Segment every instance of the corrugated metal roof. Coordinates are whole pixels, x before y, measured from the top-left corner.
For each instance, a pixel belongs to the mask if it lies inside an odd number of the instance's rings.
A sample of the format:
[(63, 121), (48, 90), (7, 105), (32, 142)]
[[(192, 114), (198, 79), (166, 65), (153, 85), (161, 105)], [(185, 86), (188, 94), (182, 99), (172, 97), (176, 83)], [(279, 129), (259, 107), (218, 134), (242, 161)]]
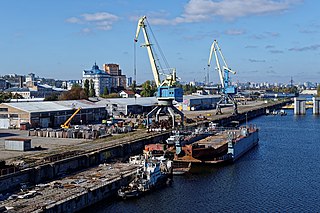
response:
[(183, 98), (185, 100), (196, 99), (200, 99), (215, 98), (219, 98), (222, 96), (218, 95), (184, 95)]
[(66, 101), (55, 101), (35, 102), (31, 102), (25, 103), (27, 102), (20, 102), (4, 103), (2, 104), (7, 105), (21, 110), (27, 112), (31, 113), (34, 112), (41, 112), (60, 111), (71, 110), (75, 108), (79, 108), (80, 107), (84, 109), (95, 108), (102, 108), (103, 106), (84, 100), (68, 100)]
[(112, 104), (130, 105), (153, 106), (157, 104), (157, 102), (158, 102), (156, 97), (141, 97), (137, 98), (119, 98), (105, 99), (101, 99), (97, 104), (101, 105)]

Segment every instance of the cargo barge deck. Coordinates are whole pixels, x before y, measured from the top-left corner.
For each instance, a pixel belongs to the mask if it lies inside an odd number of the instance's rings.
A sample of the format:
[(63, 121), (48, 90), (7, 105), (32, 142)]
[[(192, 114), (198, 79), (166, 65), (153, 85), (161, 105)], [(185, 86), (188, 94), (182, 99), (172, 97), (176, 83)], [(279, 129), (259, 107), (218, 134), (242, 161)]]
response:
[(230, 128), (226, 128), (218, 130), (217, 134), (208, 137), (197, 142), (193, 144), (181, 147), (181, 152), (176, 154), (174, 161), (174, 166), (178, 164), (181, 168), (184, 165), (194, 164), (217, 164), (228, 163), (232, 162), (236, 160), (256, 145), (258, 144), (259, 139), (258, 135), (259, 129), (255, 127), (251, 126), (250, 127)]

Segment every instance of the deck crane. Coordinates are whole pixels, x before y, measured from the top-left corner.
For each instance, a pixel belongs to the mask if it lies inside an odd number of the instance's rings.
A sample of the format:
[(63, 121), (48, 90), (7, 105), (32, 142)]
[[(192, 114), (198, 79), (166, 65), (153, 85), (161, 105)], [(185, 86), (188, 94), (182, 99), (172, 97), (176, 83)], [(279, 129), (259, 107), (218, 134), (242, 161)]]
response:
[(140, 46), (147, 48), (148, 55), (152, 70), (154, 79), (157, 87), (157, 94), (158, 104), (152, 111), (147, 114), (147, 126), (149, 126), (149, 119), (156, 113), (156, 121), (159, 121), (161, 111), (168, 111), (172, 118), (173, 128), (175, 127), (175, 113), (181, 116), (181, 123), (183, 126), (184, 114), (175, 107), (173, 105), (173, 101), (182, 102), (183, 100), (183, 92), (182, 88), (176, 87), (177, 78), (175, 69), (170, 69), (172, 72), (166, 76), (165, 80), (161, 80), (160, 76), (159, 67), (156, 62), (156, 58), (155, 58), (153, 46), (150, 42), (146, 24), (147, 22), (147, 18), (148, 17), (144, 16), (139, 19), (135, 37), (134, 41), (137, 43), (140, 31), (142, 30), (144, 37), (145, 43)]
[[(211, 61), (212, 57), (213, 52), (214, 53), (216, 61), (217, 68), (216, 68), (219, 74), (221, 86), (221, 90), (220, 91), (221, 97), (216, 106), (216, 114), (222, 114), (221, 107), (221, 106), (232, 103), (233, 107), (233, 114), (238, 114), (237, 103), (234, 98), (235, 94), (237, 93), (237, 89), (235, 86), (231, 85), (231, 81), (229, 75), (229, 73), (236, 74), (236, 72), (230, 69), (227, 64), (216, 39), (213, 43), (212, 42), (208, 63), (208, 69), (210, 66)], [(216, 52), (219, 52), (219, 54), (224, 64), (223, 69), (222, 71), (219, 60), (218, 53)]]

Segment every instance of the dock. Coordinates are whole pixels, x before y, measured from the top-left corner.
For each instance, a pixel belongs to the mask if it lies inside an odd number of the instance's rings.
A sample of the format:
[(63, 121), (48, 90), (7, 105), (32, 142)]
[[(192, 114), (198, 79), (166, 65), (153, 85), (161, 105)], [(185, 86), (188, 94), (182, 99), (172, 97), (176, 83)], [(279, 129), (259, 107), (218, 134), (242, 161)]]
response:
[(4, 206), (9, 210), (16, 212), (47, 212), (51, 213), (66, 212), (73, 212), (78, 211), (102, 200), (116, 195), (118, 188), (127, 184), (132, 178), (135, 173), (138, 166), (136, 165), (120, 163), (113, 164), (102, 164), (96, 167), (83, 172), (53, 181), (37, 185), (33, 187), (26, 189), (21, 192), (12, 195), (5, 201), (0, 204), (0, 206)]
[[(118, 161), (128, 159), (129, 156), (141, 153), (145, 145), (164, 141), (170, 136), (171, 130), (166, 130), (158, 132), (148, 132), (145, 130), (137, 130), (137, 131), (101, 139), (78, 142), (52, 149), (21, 155), (10, 159), (6, 159), (6, 162), (22, 162), (21, 167), (14, 169), (6, 168), (7, 172), (1, 171), (0, 178), (0, 193), (4, 194), (8, 193), (16, 193), (21, 187), (21, 183), (27, 183), (36, 190), (39, 194), (29, 199), (16, 199), (22, 209), (17, 212), (43, 212), (74, 212), (107, 198), (122, 185), (125, 185), (136, 169), (122, 165), (123, 169), (113, 170), (109, 170), (102, 174), (100, 178), (92, 177), (92, 174), (97, 173), (97, 169), (102, 169), (97, 165), (118, 160)], [(188, 127), (194, 127), (212, 122), (218, 123), (223, 126), (233, 121), (237, 121), (244, 122), (251, 119), (265, 114), (266, 109), (279, 109), (291, 101), (278, 102), (251, 106), (239, 106), (239, 115), (230, 115), (228, 109), (224, 109), (224, 114), (220, 115), (213, 115), (213, 111), (209, 112), (210, 116), (206, 114), (207, 119), (191, 124), (187, 124)], [(9, 206), (15, 206), (15, 203), (11, 200), (0, 201), (0, 207), (4, 205)], [(50, 183), (45, 191), (41, 191), (41, 185)], [(56, 188), (51, 186), (54, 182), (58, 182), (61, 187)], [(200, 113), (199, 111), (192, 114), (186, 115), (189, 117)], [(107, 190), (106, 193), (100, 193), (100, 190)]]

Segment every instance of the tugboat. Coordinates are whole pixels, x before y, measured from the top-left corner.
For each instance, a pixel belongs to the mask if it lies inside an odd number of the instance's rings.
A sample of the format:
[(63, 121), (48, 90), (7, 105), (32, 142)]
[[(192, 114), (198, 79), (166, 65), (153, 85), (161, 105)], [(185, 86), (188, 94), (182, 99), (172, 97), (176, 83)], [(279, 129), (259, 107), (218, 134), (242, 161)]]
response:
[[(120, 188), (118, 191), (118, 196), (124, 199), (132, 197), (137, 197), (147, 192), (165, 185), (171, 182), (172, 178), (172, 161), (166, 159), (162, 157), (158, 158), (150, 158), (144, 157), (142, 161), (141, 160), (142, 166), (138, 168), (134, 179), (128, 186)], [(139, 156), (134, 159), (141, 159)], [(136, 163), (137, 161), (133, 161)]]

